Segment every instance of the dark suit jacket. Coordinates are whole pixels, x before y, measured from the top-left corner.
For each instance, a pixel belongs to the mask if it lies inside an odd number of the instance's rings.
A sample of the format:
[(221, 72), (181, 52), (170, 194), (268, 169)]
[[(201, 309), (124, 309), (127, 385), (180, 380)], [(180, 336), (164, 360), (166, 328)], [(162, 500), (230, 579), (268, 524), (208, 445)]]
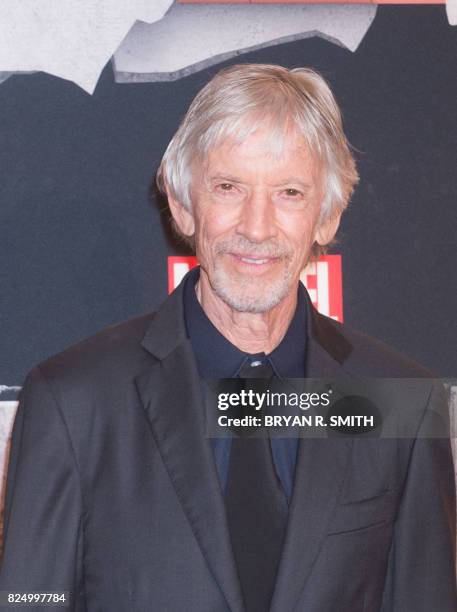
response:
[[(225, 510), (209, 439), (205, 437), (200, 384), (193, 354), (183, 323), (182, 286), (171, 295), (158, 312), (114, 326), (44, 362), (30, 373), (23, 388), (14, 428), (9, 470), (5, 520), (5, 548), (0, 580), (0, 590), (46, 592), (64, 590), (72, 592), (72, 611), (240, 612), (244, 610), (225, 517)], [(457, 602), (454, 576), (454, 478), (448, 440), (366, 441), (301, 439), (289, 523), (271, 608), (272, 612), (372, 612), (456, 612)], [(423, 370), (380, 343), (320, 315), (308, 304), (307, 376), (424, 376)], [(429, 381), (414, 399), (425, 422), (434, 394)]]

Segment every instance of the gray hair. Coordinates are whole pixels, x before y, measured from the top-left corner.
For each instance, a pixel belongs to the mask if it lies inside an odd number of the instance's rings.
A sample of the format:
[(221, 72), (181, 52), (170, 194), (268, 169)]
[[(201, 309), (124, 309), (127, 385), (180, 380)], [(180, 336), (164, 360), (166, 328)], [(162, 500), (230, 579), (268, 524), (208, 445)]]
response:
[(343, 130), (341, 113), (329, 86), (321, 75), (309, 68), (297, 68), (290, 70), (277, 65), (255, 64), (240, 64), (223, 69), (199, 92), (191, 104), (180, 126), (168, 146), (157, 173), (157, 185), (163, 193), (167, 185), (173, 197), (190, 211), (192, 207), (191, 196), (191, 165), (196, 160), (204, 162), (210, 150), (229, 137), (239, 143), (263, 126), (268, 125), (272, 152), (280, 154), (292, 126), (304, 139), (311, 152), (321, 164), (324, 193), (321, 211), (321, 221), (346, 208), (354, 188), (358, 181), (356, 166)]

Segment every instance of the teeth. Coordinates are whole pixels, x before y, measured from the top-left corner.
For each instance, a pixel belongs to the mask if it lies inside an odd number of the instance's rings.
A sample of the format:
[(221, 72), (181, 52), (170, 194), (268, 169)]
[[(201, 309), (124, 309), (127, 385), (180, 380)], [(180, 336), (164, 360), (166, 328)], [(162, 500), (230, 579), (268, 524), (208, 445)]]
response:
[(256, 259), (246, 258), (242, 257), (241, 259), (242, 261), (247, 263), (260, 265), (268, 262), (268, 259)]

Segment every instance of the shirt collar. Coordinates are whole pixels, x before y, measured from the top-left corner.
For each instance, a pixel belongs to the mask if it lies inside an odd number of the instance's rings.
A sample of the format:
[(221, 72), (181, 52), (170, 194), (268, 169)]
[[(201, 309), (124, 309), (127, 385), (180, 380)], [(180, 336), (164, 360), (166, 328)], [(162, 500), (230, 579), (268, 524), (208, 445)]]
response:
[(264, 360), (268, 358), (277, 376), (283, 378), (303, 377), (305, 370), (306, 340), (306, 302), (304, 286), (300, 284), (298, 290), (297, 307), (286, 334), (278, 346), (268, 356), (263, 353), (251, 354), (242, 351), (225, 338), (212, 323), (205, 313), (196, 296), (195, 286), (199, 278), (200, 268), (196, 266), (188, 275), (185, 281), (183, 297), (186, 329), (195, 355), (200, 376), (204, 378), (228, 378), (237, 376), (240, 369), (249, 361)]

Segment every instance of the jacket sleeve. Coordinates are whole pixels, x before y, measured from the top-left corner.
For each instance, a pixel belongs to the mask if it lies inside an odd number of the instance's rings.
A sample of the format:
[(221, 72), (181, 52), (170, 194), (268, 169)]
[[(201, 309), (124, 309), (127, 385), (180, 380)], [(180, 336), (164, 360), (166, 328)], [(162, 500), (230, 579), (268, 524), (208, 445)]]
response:
[(441, 612), (456, 612), (457, 606), (455, 559), (456, 549), (455, 477), (448, 428), (447, 402), (443, 398), (443, 393), (438, 387), (434, 387), (410, 456), (409, 465), (398, 515), (396, 520), (383, 599), (382, 612), (429, 612), (433, 610)]
[[(5, 503), (3, 553), (0, 574), (0, 591), (19, 593), (39, 592), (48, 593), (67, 591), (70, 596), (70, 606), (63, 609), (80, 612), (85, 611), (82, 572), (82, 499), (79, 475), (69, 434), (59, 408), (49, 385), (37, 367), (27, 377), (20, 397), (20, 401), (13, 428)], [(42, 605), (35, 610), (49, 609)]]

